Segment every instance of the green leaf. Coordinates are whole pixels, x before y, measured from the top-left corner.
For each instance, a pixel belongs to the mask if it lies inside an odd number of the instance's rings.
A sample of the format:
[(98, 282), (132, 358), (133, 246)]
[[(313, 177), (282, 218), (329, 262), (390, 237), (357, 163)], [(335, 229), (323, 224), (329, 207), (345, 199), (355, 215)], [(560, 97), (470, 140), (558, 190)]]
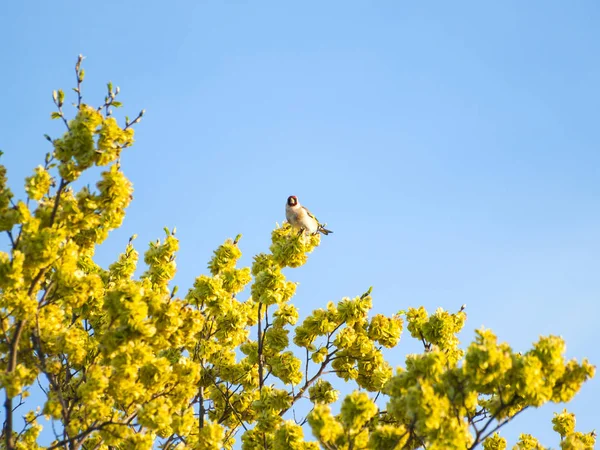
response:
[(58, 112), (52, 112), (51, 115), (51, 119), (57, 119), (62, 117), (62, 114)]

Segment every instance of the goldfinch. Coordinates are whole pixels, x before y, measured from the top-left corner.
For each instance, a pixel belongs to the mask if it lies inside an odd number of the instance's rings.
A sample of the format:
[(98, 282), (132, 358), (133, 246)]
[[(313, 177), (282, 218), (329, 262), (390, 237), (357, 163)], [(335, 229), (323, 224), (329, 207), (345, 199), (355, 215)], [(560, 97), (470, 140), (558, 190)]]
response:
[(288, 197), (286, 205), (286, 219), (293, 227), (303, 232), (305, 231), (310, 234), (314, 234), (321, 233), (325, 235), (332, 233), (332, 231), (325, 229), (323, 224), (319, 223), (317, 219), (310, 211), (300, 204), (297, 197), (293, 195)]

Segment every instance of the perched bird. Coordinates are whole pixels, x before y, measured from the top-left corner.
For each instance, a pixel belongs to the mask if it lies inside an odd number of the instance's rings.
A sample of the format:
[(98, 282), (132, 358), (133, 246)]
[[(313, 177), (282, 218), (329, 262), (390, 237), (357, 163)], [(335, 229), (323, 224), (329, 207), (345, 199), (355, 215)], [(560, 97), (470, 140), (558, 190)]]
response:
[(286, 220), (295, 228), (300, 229), (301, 233), (305, 231), (311, 234), (316, 234), (319, 232), (325, 235), (332, 233), (332, 231), (325, 229), (323, 224), (319, 223), (316, 217), (300, 204), (296, 196), (291, 196), (287, 198), (286, 209)]

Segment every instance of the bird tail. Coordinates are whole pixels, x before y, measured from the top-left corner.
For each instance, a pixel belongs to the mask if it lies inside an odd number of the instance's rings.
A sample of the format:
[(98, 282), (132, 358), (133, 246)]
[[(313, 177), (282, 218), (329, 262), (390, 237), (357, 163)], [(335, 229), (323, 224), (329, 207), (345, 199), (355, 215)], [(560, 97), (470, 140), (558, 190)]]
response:
[(318, 229), (318, 232), (320, 232), (325, 235), (327, 235), (331, 233), (333, 233), (333, 231), (326, 229), (321, 225), (320, 225)]

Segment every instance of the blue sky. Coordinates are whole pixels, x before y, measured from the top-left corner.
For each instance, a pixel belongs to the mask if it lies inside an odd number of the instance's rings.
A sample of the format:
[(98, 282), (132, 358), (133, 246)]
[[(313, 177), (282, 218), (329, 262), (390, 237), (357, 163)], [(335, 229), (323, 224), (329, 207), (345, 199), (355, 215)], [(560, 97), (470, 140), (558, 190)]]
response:
[[(489, 327), (517, 350), (525, 350), (542, 334), (558, 334), (566, 338), (569, 356), (600, 362), (599, 338), (600, 172), (598, 109), (600, 102), (600, 4), (593, 1), (506, 1), (500, 2), (310, 2), (174, 1), (167, 7), (165, 2), (11, 2), (3, 4), (0, 143), (15, 191), (50, 149), (42, 134), (59, 135), (62, 124), (50, 121), (52, 89), (73, 87), (73, 66), (79, 53), (86, 55), (84, 95), (90, 103), (100, 103), (108, 80), (121, 87), (124, 114), (134, 117), (142, 107), (148, 111), (136, 134), (136, 145), (124, 154), (121, 166), (135, 184), (135, 198), (124, 224), (98, 252), (98, 260), (106, 266), (137, 232), (139, 251), (162, 234), (163, 226), (176, 227), (181, 243), (177, 280), (184, 293), (197, 275), (204, 273), (212, 250), (225, 239), (243, 232), (244, 263), (268, 248), (271, 228), (283, 221), (285, 197), (293, 193), (333, 230), (304, 267), (286, 273), (300, 283), (295, 301), (303, 316), (329, 301), (357, 295), (374, 285), (374, 311), (390, 314), (410, 306), (456, 310), (466, 302), (469, 320), (460, 340), (466, 345), (480, 326)], [(547, 446), (559, 444), (549, 419), (564, 406), (552, 405), (525, 414), (502, 433), (513, 443), (519, 432), (533, 433)], [(600, 381), (591, 380), (568, 408), (577, 414), (577, 428), (586, 432), (600, 425)], [(406, 353), (420, 350), (407, 334), (391, 359), (400, 365)]]

